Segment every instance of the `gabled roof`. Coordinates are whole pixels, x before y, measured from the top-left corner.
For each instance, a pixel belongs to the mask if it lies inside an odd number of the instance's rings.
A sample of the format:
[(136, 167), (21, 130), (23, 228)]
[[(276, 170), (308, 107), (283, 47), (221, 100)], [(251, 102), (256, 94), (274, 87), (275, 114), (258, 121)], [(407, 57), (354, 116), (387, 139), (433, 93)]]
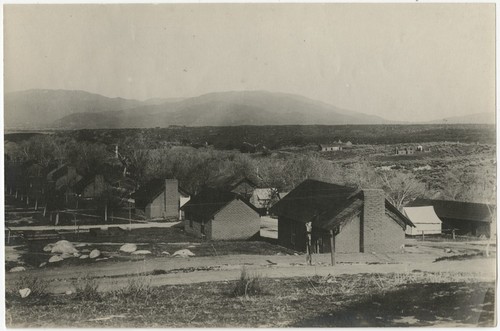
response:
[(47, 180), (51, 180), (54, 181), (68, 173), (68, 168), (66, 164), (63, 165), (51, 171), (47, 174)]
[(231, 202), (236, 199), (240, 200), (257, 213), (258, 213), (257, 209), (244, 199), (241, 199), (237, 193), (211, 188), (205, 188), (196, 195), (191, 198), (182, 208), (185, 212), (188, 212), (200, 220), (204, 220), (209, 219)]
[[(165, 179), (158, 178), (154, 178), (145, 184), (141, 186), (138, 190), (133, 193), (131, 197), (136, 200), (136, 207), (141, 209), (158, 197), (165, 189)], [(179, 187), (178, 189), (179, 193), (184, 194), (189, 193), (183, 189)]]
[(404, 212), (407, 216), (413, 223), (420, 224), (441, 224), (442, 222), (436, 214), (433, 206), (423, 206), (419, 207), (404, 207)]
[(299, 222), (306, 223), (313, 220), (317, 216), (324, 213), (329, 213), (332, 217), (337, 214), (353, 202), (348, 198), (358, 189), (349, 187), (332, 184), (315, 180), (307, 179), (299, 185), (274, 205), (271, 209), (272, 213), (286, 217)]
[[(328, 230), (333, 229), (337, 226), (351, 219), (362, 211), (364, 200), (362, 191), (354, 188), (309, 179), (304, 181), (271, 208), (271, 213), (302, 223), (313, 222), (313, 226)], [(392, 218), (402, 226), (406, 225), (415, 226), (411, 221), (386, 200), (385, 201), (386, 213), (390, 213)]]
[(439, 218), (454, 219), (458, 220), (482, 222), (492, 222), (492, 216), (496, 214), (496, 205), (488, 204), (465, 202), (457, 201), (422, 199), (416, 199), (408, 204), (407, 207), (426, 206), (433, 206), (436, 213)]
[(239, 175), (231, 174), (222, 174), (217, 176), (213, 177), (207, 182), (206, 186), (212, 188), (222, 190), (231, 191), (239, 185), (244, 182), (248, 183), (251, 186), (255, 188), (258, 186), (255, 182), (247, 177)]

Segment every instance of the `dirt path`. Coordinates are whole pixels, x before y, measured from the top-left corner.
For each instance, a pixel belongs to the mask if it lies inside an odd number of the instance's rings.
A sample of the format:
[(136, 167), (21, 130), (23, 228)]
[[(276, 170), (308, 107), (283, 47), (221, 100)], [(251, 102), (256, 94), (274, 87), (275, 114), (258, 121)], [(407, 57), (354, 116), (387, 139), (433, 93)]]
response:
[(337, 266), (329, 266), (329, 254), (315, 255), (315, 265), (309, 266), (305, 265), (304, 256), (279, 256), (237, 255), (218, 257), (198, 257), (186, 259), (178, 258), (158, 258), (132, 262), (102, 262), (84, 266), (70, 266), (57, 268), (29, 270), (24, 272), (6, 274), (6, 290), (15, 289), (21, 277), (26, 276), (38, 277), (49, 282), (49, 291), (53, 293), (63, 293), (68, 290), (75, 291), (75, 283), (78, 278), (85, 277), (95, 278), (99, 285), (99, 291), (110, 291), (127, 286), (128, 282), (133, 279), (150, 282), (154, 286), (177, 284), (200, 283), (212, 281), (224, 281), (238, 279), (243, 265), (250, 271), (269, 278), (299, 277), (333, 274), (331, 275), (366, 273), (389, 273), (393, 272), (404, 273), (416, 270), (420, 271), (439, 272), (468, 273), (473, 272), (487, 280), (495, 280), (495, 259), (490, 258), (456, 261), (445, 261), (434, 263), (430, 257), (423, 254), (416, 256), (412, 254), (385, 255), (384, 260), (388, 258), (399, 259), (400, 263), (389, 263), (380, 260), (379, 256), (369, 254), (339, 255)]

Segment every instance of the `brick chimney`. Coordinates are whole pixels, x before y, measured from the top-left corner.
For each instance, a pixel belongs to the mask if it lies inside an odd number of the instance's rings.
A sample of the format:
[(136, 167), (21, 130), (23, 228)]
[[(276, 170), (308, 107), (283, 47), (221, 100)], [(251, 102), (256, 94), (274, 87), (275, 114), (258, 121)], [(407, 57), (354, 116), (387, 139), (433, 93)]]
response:
[(180, 199), (178, 189), (178, 179), (165, 179), (165, 201), (164, 218), (173, 218), (178, 219), (179, 213)]
[(385, 227), (385, 198), (384, 191), (380, 189), (363, 189), (363, 215), (362, 219), (360, 251), (364, 252), (381, 251), (381, 248), (384, 244), (386, 234), (387, 235)]

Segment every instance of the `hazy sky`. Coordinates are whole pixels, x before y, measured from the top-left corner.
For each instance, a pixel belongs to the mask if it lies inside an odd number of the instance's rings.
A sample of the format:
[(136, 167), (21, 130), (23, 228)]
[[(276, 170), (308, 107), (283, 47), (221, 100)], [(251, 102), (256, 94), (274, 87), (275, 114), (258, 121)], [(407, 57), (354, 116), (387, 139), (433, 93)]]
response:
[(6, 92), (35, 88), (84, 90), (108, 96), (141, 99), (156, 97), (188, 97), (216, 91), (241, 90), (265, 90), (294, 93), (329, 103), (342, 108), (382, 116), (389, 119), (411, 121), (436, 119), (451, 116), (495, 111), (495, 4), (243, 4), (162, 4), (158, 5), (8, 5), (4, 7), (4, 36), (5, 88)]

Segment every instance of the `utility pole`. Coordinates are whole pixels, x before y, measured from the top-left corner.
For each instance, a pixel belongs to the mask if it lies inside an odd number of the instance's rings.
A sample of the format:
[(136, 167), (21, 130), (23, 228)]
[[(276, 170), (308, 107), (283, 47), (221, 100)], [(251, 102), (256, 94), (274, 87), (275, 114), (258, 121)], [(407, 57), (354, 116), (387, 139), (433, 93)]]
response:
[(331, 265), (334, 266), (336, 262), (335, 261), (335, 238), (334, 231), (332, 230), (330, 230), (330, 238), (331, 256)]

